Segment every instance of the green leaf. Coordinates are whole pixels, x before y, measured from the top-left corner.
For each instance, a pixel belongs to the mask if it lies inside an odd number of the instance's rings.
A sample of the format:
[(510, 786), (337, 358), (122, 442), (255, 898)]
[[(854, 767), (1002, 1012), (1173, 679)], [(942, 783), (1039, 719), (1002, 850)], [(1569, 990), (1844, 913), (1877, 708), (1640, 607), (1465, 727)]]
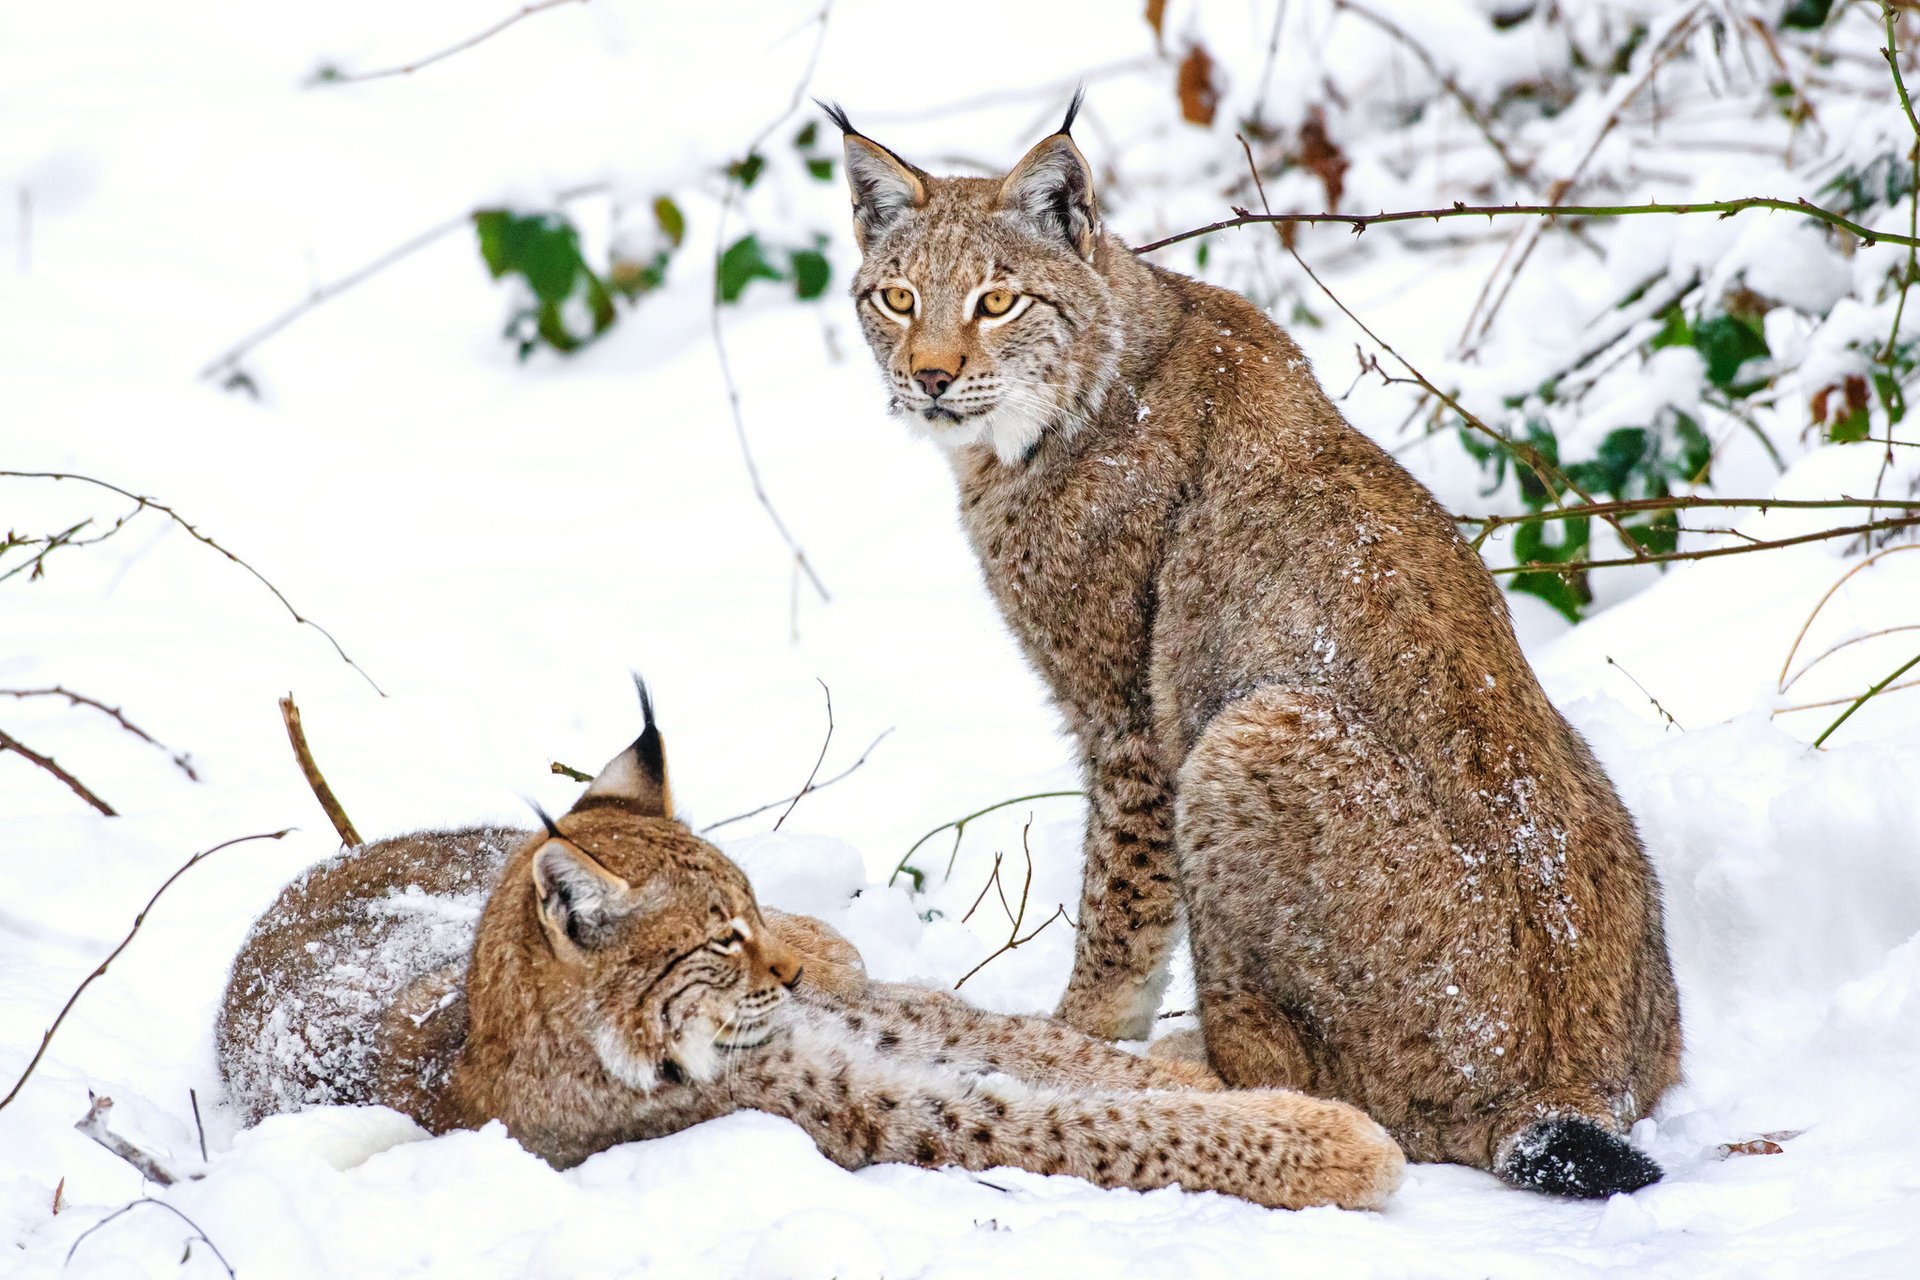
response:
[(1884, 370), (1876, 370), (1872, 375), (1873, 384), (1888, 415), (1890, 428), (1903, 420), (1906, 410), (1904, 392), (1898, 380)]
[(1546, 601), (1570, 621), (1576, 623), (1580, 621), (1582, 608), (1591, 601), (1591, 593), (1584, 587), (1584, 575), (1575, 575), (1573, 584), (1559, 573), (1519, 573), (1510, 579), (1509, 588), (1514, 592), (1533, 595)]
[(1679, 468), (1673, 478), (1688, 483), (1705, 483), (1709, 480), (1712, 454), (1712, 444), (1705, 431), (1691, 415), (1675, 409), (1671, 411), (1675, 437), (1680, 447)]
[(1814, 31), (1825, 24), (1832, 6), (1832, 0), (1793, 0), (1781, 17), (1781, 27)]
[(1207, 266), (1210, 255), (1210, 249), (1208, 243), (1202, 239), (1196, 250), (1196, 270), (1203, 272)]
[(1669, 347), (1694, 345), (1694, 334), (1679, 305), (1674, 305), (1664, 313), (1662, 330), (1650, 341), (1650, 348), (1656, 350)]
[(744, 190), (752, 187), (764, 168), (765, 162), (763, 157), (756, 152), (750, 154), (742, 160), (729, 165), (727, 172), (729, 176), (740, 184)]
[(482, 256), (495, 279), (510, 273), (520, 275), (542, 302), (558, 303), (571, 294), (577, 277), (586, 269), (579, 250), (577, 230), (562, 215), (548, 213), (524, 216), (503, 210), (487, 210), (474, 213)]
[(1708, 380), (1721, 389), (1735, 395), (1734, 380), (1746, 361), (1771, 354), (1757, 322), (1729, 315), (1719, 315), (1703, 321), (1694, 328), (1695, 343), (1705, 363)]
[(1864, 441), (1870, 437), (1870, 420), (1867, 406), (1861, 405), (1852, 409), (1829, 426), (1827, 433), (1829, 441), (1833, 443), (1850, 443)]
[(767, 259), (755, 235), (749, 234), (736, 241), (725, 250), (717, 265), (717, 284), (722, 302), (736, 302), (750, 282), (756, 279), (780, 280), (784, 277)]
[(794, 250), (790, 256), (790, 266), (797, 296), (800, 300), (807, 301), (818, 299), (825, 294), (830, 280), (831, 268), (825, 256), (816, 249)]
[(817, 180), (824, 182), (832, 181), (834, 174), (834, 163), (831, 158), (821, 157), (806, 159), (806, 166), (810, 174)]
[(683, 243), (686, 227), (684, 215), (675, 202), (668, 195), (661, 195), (654, 201), (653, 210), (657, 225), (672, 246), (678, 247)]
[(796, 149), (804, 151), (813, 147), (817, 141), (818, 129), (818, 121), (809, 121), (794, 137), (793, 144)]

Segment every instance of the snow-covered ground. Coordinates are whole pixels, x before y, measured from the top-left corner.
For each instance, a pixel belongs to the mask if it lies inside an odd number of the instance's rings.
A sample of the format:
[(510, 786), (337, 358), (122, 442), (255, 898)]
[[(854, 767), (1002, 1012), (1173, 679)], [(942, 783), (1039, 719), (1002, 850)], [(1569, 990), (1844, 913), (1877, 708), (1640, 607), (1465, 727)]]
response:
[[(193, 1219), (241, 1276), (944, 1276), (1912, 1274), (1920, 1217), (1920, 689), (1875, 700), (1817, 753), (1807, 743), (1839, 708), (1769, 717), (1774, 707), (1856, 693), (1911, 653), (1912, 631), (1844, 647), (1781, 697), (1782, 664), (1820, 596), (1857, 560), (1834, 543), (1683, 565), (1570, 631), (1532, 599), (1515, 605), (1548, 689), (1594, 743), (1636, 815), (1663, 878), (1688, 1035), (1687, 1082), (1636, 1135), (1669, 1169), (1664, 1183), (1605, 1205), (1551, 1202), (1458, 1167), (1419, 1166), (1384, 1213), (1270, 1212), (1214, 1195), (1112, 1191), (1010, 1171), (837, 1170), (787, 1123), (745, 1114), (554, 1173), (495, 1130), (430, 1139), (386, 1111), (314, 1111), (238, 1132), (221, 1102), (210, 1031), (228, 960), (277, 887), (336, 844), (289, 756), (275, 700), (292, 690), (323, 768), (363, 833), (526, 816), (522, 795), (562, 808), (574, 792), (549, 761), (591, 769), (633, 734), (632, 668), (654, 683), (681, 803), (699, 825), (794, 792), (819, 753), (829, 685), (835, 731), (820, 773), (836, 774), (891, 727), (864, 765), (766, 834), (778, 810), (716, 832), (772, 904), (819, 913), (853, 938), (878, 976), (950, 985), (1007, 938), (996, 903), (958, 920), (1032, 815), (1033, 922), (1077, 894), (1077, 800), (1037, 799), (982, 818), (917, 853), (925, 895), (886, 880), (927, 829), (1008, 797), (1075, 786), (1067, 743), (984, 594), (956, 526), (944, 463), (887, 419), (844, 300), (798, 307), (764, 284), (725, 319), (745, 420), (767, 485), (833, 595), (824, 603), (802, 585), (747, 485), (706, 323), (714, 164), (783, 108), (812, 46), (811, 2), (680, 9), (604, 0), (543, 14), (418, 76), (312, 90), (299, 84), (321, 62), (364, 68), (409, 60), (485, 25), (471, 5), (10, 6), (0, 27), (0, 468), (80, 471), (162, 499), (259, 569), (380, 683), (384, 698), (241, 570), (150, 511), (109, 542), (52, 555), (44, 580), (0, 582), (0, 688), (63, 685), (106, 700), (193, 762), (199, 781), (89, 709), (0, 697), (0, 727), (70, 768), (121, 812), (105, 819), (20, 756), (0, 753), (0, 1087), (12, 1084), (69, 991), (117, 942), (156, 885), (196, 849), (292, 824), (291, 836), (229, 848), (183, 878), (75, 1010), (0, 1125), (0, 1274), (125, 1276), (224, 1274), (184, 1221), (150, 1205), (78, 1238), (144, 1190)], [(581, 356), (519, 363), (497, 335), (507, 304), (462, 230), (313, 311), (243, 361), (258, 399), (195, 378), (209, 357), (312, 287), (477, 204), (528, 200), (612, 174), (616, 199), (679, 191), (694, 245), (662, 292)], [(1009, 86), (1049, 86), (1151, 51), (1143, 23), (1090, 6), (987, 4), (915, 17), (870, 0), (836, 5), (813, 85), (909, 156), (1012, 159), (1059, 106), (1046, 91), (963, 113), (939, 108)], [(1416, 359), (1442, 352), (1499, 241), (1413, 255), (1386, 247), (1328, 273), (1347, 302)], [(1847, 581), (1808, 629), (1793, 667), (1847, 638), (1920, 621), (1920, 556), (1890, 553)], [(1072, 933), (1059, 922), (967, 983), (967, 997), (1006, 1010), (1047, 1010), (1066, 978)], [(0, 479), (0, 525), (30, 533), (119, 516), (128, 504), (75, 483)], [(200, 1178), (162, 1192), (72, 1129), (91, 1090), (115, 1098), (114, 1128)], [(1753, 482), (1796, 497), (1870, 490), (1878, 452), (1830, 447)], [(1090, 153), (1151, 115), (1171, 70), (1095, 78)], [(1253, 79), (1270, 6), (1171, 7)], [(777, 188), (795, 221), (833, 227), (837, 282), (849, 263), (837, 184)], [(1483, 507), (1459, 453), (1433, 444), (1402, 454), (1450, 502)], [(1355, 331), (1336, 318), (1298, 332), (1337, 389), (1351, 377)], [(1136, 211), (1138, 239), (1224, 212), (1201, 189)], [(1384, 438), (1405, 413), (1396, 391), (1360, 386), (1347, 411)], [(1723, 1156), (1720, 1146), (1793, 1130), (1778, 1154)], [(1800, 530), (1779, 511), (1741, 525), (1761, 537)], [(1551, 291), (1510, 302), (1558, 323)], [(609, 215), (591, 198), (577, 209), (590, 240)], [(1150, 131), (1130, 157), (1178, 144)], [(189, 1091), (206, 1121), (203, 1165)]]

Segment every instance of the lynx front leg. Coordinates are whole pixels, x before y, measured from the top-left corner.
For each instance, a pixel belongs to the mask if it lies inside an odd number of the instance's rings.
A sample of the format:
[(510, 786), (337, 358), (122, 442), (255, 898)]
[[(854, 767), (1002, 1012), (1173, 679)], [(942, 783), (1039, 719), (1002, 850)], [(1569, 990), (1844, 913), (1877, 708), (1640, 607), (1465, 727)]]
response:
[(1172, 837), (1173, 791), (1146, 734), (1130, 732), (1089, 746), (1087, 772), (1089, 811), (1085, 842), (1085, 868), (1073, 973), (1055, 1016), (1091, 1035), (1111, 1039), (1146, 1039), (1167, 982), (1166, 964), (1177, 920), (1177, 895)]

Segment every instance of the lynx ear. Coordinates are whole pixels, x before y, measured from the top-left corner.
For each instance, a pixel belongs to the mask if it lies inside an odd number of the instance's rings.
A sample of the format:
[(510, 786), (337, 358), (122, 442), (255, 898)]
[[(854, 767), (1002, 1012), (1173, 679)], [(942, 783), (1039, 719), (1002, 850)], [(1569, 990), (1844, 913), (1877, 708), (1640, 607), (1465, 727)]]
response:
[(609, 940), (615, 924), (641, 907), (630, 885), (564, 839), (549, 838), (535, 854), (532, 864), (532, 878), (539, 919), (558, 953), (566, 955), (574, 949), (591, 950)]
[(855, 235), (863, 253), (875, 237), (909, 210), (925, 207), (928, 197), (925, 174), (854, 129), (844, 110), (836, 105), (821, 103), (821, 107), (843, 132), (847, 175), (853, 206)]
[(1036, 145), (1003, 180), (998, 197), (998, 208), (1018, 214), (1043, 236), (1060, 240), (1083, 258), (1092, 261), (1098, 224), (1098, 212), (1091, 168), (1068, 133), (1081, 104), (1082, 94), (1077, 91), (1059, 131)]
[(590, 800), (614, 799), (622, 801), (648, 816), (671, 817), (673, 811), (662, 737), (655, 722), (650, 692), (637, 674), (634, 678), (642, 704), (644, 727), (639, 737), (605, 765), (576, 803), (576, 809)]

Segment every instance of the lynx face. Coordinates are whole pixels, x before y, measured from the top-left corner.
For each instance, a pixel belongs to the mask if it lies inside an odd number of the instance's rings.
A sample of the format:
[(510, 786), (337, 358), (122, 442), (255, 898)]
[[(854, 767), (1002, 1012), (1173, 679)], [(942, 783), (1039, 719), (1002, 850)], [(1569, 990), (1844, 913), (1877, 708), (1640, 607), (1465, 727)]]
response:
[(610, 808), (571, 813), (532, 858), (533, 905), (555, 959), (579, 986), (582, 1029), (610, 1074), (633, 1089), (647, 1091), (661, 1079), (712, 1080), (721, 1068), (725, 1051), (758, 1045), (775, 1033), (775, 1014), (802, 973), (797, 957), (767, 928), (745, 877), (729, 860), (678, 823)]
[(1090, 169), (1068, 135), (1073, 111), (1060, 132), (1042, 142), (1003, 179), (933, 178), (852, 129), (842, 112), (834, 114), (844, 131), (856, 236), (864, 256), (852, 288), (861, 325), (887, 385), (891, 411), (946, 448), (988, 444), (1006, 466), (1026, 459), (1047, 429), (1068, 429), (1096, 411), (1111, 379), (1119, 339), (1110, 290), (1092, 265), (1098, 226)]

